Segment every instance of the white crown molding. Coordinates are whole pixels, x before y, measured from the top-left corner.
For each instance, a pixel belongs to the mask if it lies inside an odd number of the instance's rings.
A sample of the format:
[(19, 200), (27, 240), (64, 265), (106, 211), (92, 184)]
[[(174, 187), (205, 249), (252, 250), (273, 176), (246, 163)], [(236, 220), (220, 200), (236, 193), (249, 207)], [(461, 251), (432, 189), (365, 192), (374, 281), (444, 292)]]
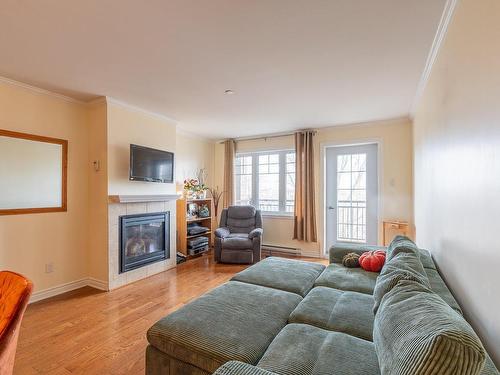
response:
[[(172, 123), (177, 126), (178, 120), (168, 116), (159, 113), (144, 109), (139, 107), (116, 99), (108, 96), (106, 96), (105, 99), (108, 104), (112, 104), (135, 112), (143, 114), (165, 121)], [(98, 100), (102, 100), (100, 97)]]
[(447, 0), (437, 31), (435, 36), (421, 77), (413, 100), (409, 111), (410, 117), (413, 120), (417, 106), (422, 96), (431, 74), (433, 66), (436, 61), (439, 52), (447, 33), (450, 24), (455, 10), (458, 4), (459, 0)]
[(318, 132), (341, 128), (362, 127), (378, 125), (389, 124), (401, 123), (406, 122), (410, 122), (410, 118), (406, 115), (404, 116), (393, 117), (387, 118), (382, 118), (376, 119), (360, 122), (350, 123), (346, 123), (321, 127), (313, 128)]
[(19, 87), (32, 92), (35, 93), (49, 96), (68, 102), (83, 105), (87, 104), (86, 103), (77, 99), (51, 91), (44, 89), (25, 83), (14, 80), (1, 76), (0, 77), (0, 82), (5, 84), (14, 86)]
[(95, 99), (89, 101), (85, 103), (88, 107), (94, 107), (99, 105), (106, 104), (107, 102), (106, 97), (102, 96)]
[(71, 291), (82, 288), (86, 286), (92, 287), (96, 289), (107, 291), (108, 289), (108, 283), (91, 277), (88, 277), (49, 288), (35, 292), (31, 295), (29, 303), (33, 303)]
[(178, 124), (176, 130), (177, 134), (180, 134), (187, 137), (204, 141), (216, 143), (217, 139), (197, 134), (197, 133), (190, 131), (182, 127), (182, 125)]

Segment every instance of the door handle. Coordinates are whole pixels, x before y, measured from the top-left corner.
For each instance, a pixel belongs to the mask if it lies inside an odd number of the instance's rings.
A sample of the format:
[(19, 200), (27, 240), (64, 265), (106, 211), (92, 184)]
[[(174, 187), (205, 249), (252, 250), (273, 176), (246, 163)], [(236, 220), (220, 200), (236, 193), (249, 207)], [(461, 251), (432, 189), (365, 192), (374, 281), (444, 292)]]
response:
[(329, 211), (330, 210), (334, 210), (336, 208), (332, 206), (328, 206)]

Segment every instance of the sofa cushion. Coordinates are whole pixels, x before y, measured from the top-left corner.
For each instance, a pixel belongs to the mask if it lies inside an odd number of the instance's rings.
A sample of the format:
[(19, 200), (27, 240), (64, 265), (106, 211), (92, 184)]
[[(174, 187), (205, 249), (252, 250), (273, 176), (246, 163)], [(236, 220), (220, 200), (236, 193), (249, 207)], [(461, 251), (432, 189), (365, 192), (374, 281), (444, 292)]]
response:
[(463, 314), (461, 309), (457, 302), (446, 285), (444, 281), (440, 275), (437, 270), (425, 268), (426, 273), (430, 283), (431, 289), (445, 301), (448, 305), (461, 314)]
[(295, 260), (273, 257), (269, 257), (239, 273), (234, 276), (231, 280), (254, 284), (282, 290), (295, 293), (301, 296), (305, 296), (313, 286), (315, 280), (326, 267), (320, 264)]
[(376, 283), (373, 296), (374, 300), (373, 312), (376, 313), (382, 299), (384, 295), (390, 291), (400, 280), (412, 280), (421, 284), (429, 288), (431, 287), (428, 279), (418, 255), (413, 253), (399, 253), (386, 263), (381, 271)]
[(479, 339), (467, 322), (438, 296), (429, 289), (416, 282), (404, 280), (399, 282), (392, 290), (385, 295), (375, 318), (374, 329), (374, 342), (380, 366), (382, 373), (407, 375), (440, 374), (469, 375), (479, 374), (483, 367), (485, 360), (485, 351)]
[(379, 374), (378, 363), (373, 343), (362, 339), (339, 332), (334, 332), (303, 324), (289, 324), (281, 331), (268, 348), (257, 366), (280, 375), (312, 375), (335, 374), (364, 375), (368, 374), (373, 375)]
[(231, 361), (226, 363), (218, 369), (213, 375), (273, 375), (273, 373), (249, 364), (237, 361)]
[(272, 340), (285, 325), (290, 314), (302, 298), (296, 294), (255, 285), (237, 282), (228, 282), (188, 304), (159, 321), (149, 329), (147, 336), (150, 344), (170, 356), (181, 360), (211, 373), (228, 360), (238, 360), (252, 364), (256, 364)]
[(313, 325), (317, 327), (329, 330), (341, 332), (367, 340), (372, 341), (373, 322), (374, 318), (372, 310), (374, 302), (373, 297), (369, 295), (361, 293), (339, 290), (326, 287), (314, 287), (299, 304), (292, 313), (289, 318), (289, 323), (301, 323)]
[(348, 291), (353, 291), (368, 294), (373, 294), (374, 288), (378, 273), (366, 271), (360, 268), (348, 268), (336, 263), (332, 263), (326, 268), (316, 280), (314, 284), (316, 286), (323, 286)]

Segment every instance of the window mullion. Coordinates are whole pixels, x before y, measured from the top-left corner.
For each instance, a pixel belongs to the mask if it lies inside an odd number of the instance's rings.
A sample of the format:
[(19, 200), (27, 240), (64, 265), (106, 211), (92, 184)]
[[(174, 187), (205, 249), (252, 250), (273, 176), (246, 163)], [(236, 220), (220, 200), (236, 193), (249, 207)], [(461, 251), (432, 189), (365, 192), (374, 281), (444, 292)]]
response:
[(279, 152), (279, 209), (280, 213), (284, 213), (286, 210), (286, 151)]
[(252, 203), (258, 210), (259, 208), (259, 198), (258, 189), (259, 179), (258, 172), (259, 174), (258, 167), (258, 154), (253, 153), (252, 156)]

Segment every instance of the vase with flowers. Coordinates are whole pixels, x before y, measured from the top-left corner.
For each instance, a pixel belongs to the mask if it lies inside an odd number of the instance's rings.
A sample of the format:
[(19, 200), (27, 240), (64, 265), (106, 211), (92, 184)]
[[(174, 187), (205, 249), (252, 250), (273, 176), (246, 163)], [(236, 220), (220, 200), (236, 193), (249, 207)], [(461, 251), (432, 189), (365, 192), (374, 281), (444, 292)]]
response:
[(206, 186), (203, 184), (197, 179), (188, 179), (184, 180), (184, 187), (185, 195), (187, 199), (204, 199), (206, 196)]

